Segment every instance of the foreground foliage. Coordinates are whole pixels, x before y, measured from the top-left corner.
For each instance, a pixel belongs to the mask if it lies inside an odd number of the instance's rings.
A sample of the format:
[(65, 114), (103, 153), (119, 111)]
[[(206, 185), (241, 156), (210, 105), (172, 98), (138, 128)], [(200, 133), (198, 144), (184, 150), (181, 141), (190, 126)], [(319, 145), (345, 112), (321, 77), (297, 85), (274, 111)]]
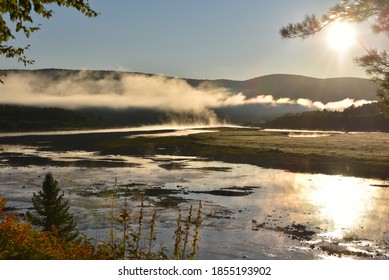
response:
[[(174, 248), (169, 253), (163, 245), (156, 249), (156, 234), (157, 212), (154, 211), (150, 221), (146, 221), (144, 214), (144, 204), (142, 198), (139, 212), (137, 216), (130, 217), (126, 201), (119, 216), (112, 215), (112, 227), (109, 241), (98, 241), (82, 237), (75, 240), (64, 239), (59, 236), (58, 231), (42, 231), (35, 229), (28, 223), (19, 220), (12, 214), (5, 214), (1, 211), (7, 202), (0, 195), (0, 259), (14, 260), (18, 259), (27, 260), (101, 260), (108, 259), (112, 260), (125, 259), (195, 259), (199, 238), (199, 231), (201, 223), (201, 211), (202, 205), (200, 201), (196, 217), (192, 205), (189, 209), (187, 219), (183, 218), (180, 209), (177, 220), (177, 228), (174, 233)], [(120, 226), (123, 235), (115, 236), (114, 231), (115, 223)]]
[(86, 239), (76, 242), (70, 242), (64, 241), (52, 232), (42, 232), (35, 229), (30, 225), (21, 222), (12, 215), (3, 215), (0, 225), (0, 259), (47, 260), (81, 260), (104, 259), (112, 259), (112, 254), (103, 244), (96, 247), (92, 245), (92, 243)]
[[(62, 7), (71, 7), (88, 17), (95, 17), (99, 14), (91, 9), (89, 2), (85, 0), (25, 0), (23, 1), (0, 1), (0, 55), (6, 58), (15, 58), (24, 65), (31, 64), (34, 62), (25, 56), (25, 51), (30, 47), (17, 47), (13, 45), (17, 33), (22, 33), (27, 39), (33, 33), (40, 29), (40, 25), (35, 25), (33, 18), (37, 16), (48, 19), (52, 17), (54, 13), (51, 8), (55, 5)], [(6, 21), (8, 18), (12, 24)]]
[(76, 242), (66, 241), (60, 238), (56, 232), (47, 231), (42, 232), (33, 228), (30, 224), (21, 222), (12, 214), (4, 214), (3, 210), (6, 204), (6, 200), (0, 195), (0, 259), (6, 259), (10, 260), (14, 259), (33, 260), (75, 260), (108, 259), (112, 259), (112, 254), (103, 243), (97, 246), (93, 246), (91, 242), (85, 238), (80, 239)]
[[(121, 208), (119, 217), (114, 214), (114, 208), (116, 196), (112, 195), (112, 212), (111, 216), (112, 222), (109, 241), (106, 245), (113, 254), (113, 259), (193, 259), (196, 257), (199, 238), (199, 232), (202, 221), (201, 215), (202, 213), (202, 204), (200, 200), (199, 203), (197, 213), (194, 212), (193, 206), (190, 206), (187, 218), (182, 217), (182, 209), (178, 210), (177, 224), (173, 238), (174, 242), (173, 247), (169, 252), (164, 245), (157, 244), (157, 211), (154, 210), (151, 215), (151, 219), (147, 219), (145, 211), (144, 196), (141, 196), (140, 201), (139, 211), (137, 215), (130, 215), (127, 202), (127, 194), (125, 197), (124, 204)], [(114, 226), (115, 222), (119, 225), (121, 233), (117, 237), (114, 233)]]

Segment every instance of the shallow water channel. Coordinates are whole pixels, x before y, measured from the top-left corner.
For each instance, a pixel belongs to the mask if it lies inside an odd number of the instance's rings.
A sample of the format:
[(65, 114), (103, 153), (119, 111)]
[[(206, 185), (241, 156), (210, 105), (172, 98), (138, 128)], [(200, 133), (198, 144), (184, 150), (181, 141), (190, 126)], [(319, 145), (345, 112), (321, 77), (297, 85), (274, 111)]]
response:
[[(16, 153), (33, 156), (37, 155), (60, 161), (72, 162), (85, 159), (126, 162), (132, 165), (127, 167), (78, 167), (69, 165), (65, 167), (37, 166), (9, 166), (6, 160), (0, 161), (0, 192), (7, 201), (8, 210), (23, 214), (32, 206), (31, 197), (40, 187), (46, 173), (51, 172), (68, 199), (80, 231), (97, 240), (107, 240), (112, 223), (111, 215), (118, 217), (126, 199), (128, 209), (135, 222), (140, 208), (140, 196), (145, 196), (144, 220), (150, 220), (153, 210), (157, 208), (157, 245), (162, 244), (171, 249), (179, 207), (185, 219), (190, 204), (197, 210), (199, 199), (203, 204), (199, 246), (197, 259), (317, 259), (340, 258), (365, 259), (389, 259), (389, 190), (387, 181), (351, 177), (294, 173), (281, 170), (261, 168), (253, 165), (209, 161), (200, 158), (163, 155), (144, 157), (134, 157), (119, 155), (101, 155), (97, 152), (75, 151), (64, 152), (38, 151), (35, 147), (4, 145), (0, 147), (0, 153)], [(115, 222), (115, 227), (120, 236), (120, 225)]]

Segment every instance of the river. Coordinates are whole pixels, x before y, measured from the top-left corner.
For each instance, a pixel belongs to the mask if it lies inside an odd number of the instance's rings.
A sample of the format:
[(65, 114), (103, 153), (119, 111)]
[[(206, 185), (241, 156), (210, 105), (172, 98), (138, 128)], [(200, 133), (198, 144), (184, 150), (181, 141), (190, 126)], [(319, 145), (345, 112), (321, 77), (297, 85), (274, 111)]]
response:
[[(299, 173), (276, 169), (263, 168), (248, 164), (235, 164), (195, 157), (160, 154), (133, 156), (115, 154), (103, 155), (96, 151), (74, 150), (47, 150), (34, 146), (7, 143), (0, 146), (0, 192), (8, 202), (7, 206), (10, 211), (22, 214), (32, 207), (31, 198), (33, 193), (38, 191), (46, 173), (51, 172), (67, 197), (80, 231), (97, 240), (107, 240), (112, 223), (112, 211), (117, 218), (125, 201), (135, 224), (140, 206), (140, 195), (145, 195), (145, 220), (150, 219), (153, 211), (157, 210), (157, 243), (171, 249), (179, 207), (185, 216), (191, 204), (197, 210), (198, 201), (202, 201), (202, 221), (197, 259), (325, 259), (340, 258), (363, 259), (389, 259), (389, 194), (388, 181), (335, 175)], [(54, 165), (38, 163), (34, 164), (9, 164), (9, 155), (30, 158), (38, 157), (64, 163)], [(145, 130), (151, 138), (174, 133), (175, 129), (150, 131), (143, 129), (137, 133), (143, 138)], [(81, 166), (76, 162), (121, 162), (118, 166), (103, 165)], [(178, 130), (177, 137), (197, 132), (188, 128)], [(203, 128), (202, 132), (212, 133), (216, 128)], [(114, 223), (119, 234), (121, 225)], [(51, 143), (41, 143), (42, 147)], [(33, 133), (23, 137), (32, 137)]]

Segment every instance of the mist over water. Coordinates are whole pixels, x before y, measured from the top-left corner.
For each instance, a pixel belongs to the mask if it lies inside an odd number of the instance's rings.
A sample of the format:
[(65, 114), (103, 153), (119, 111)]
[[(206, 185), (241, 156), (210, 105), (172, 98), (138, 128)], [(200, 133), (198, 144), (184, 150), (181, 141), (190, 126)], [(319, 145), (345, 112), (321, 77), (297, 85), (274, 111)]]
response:
[[(169, 113), (166, 122), (186, 123), (219, 124), (218, 115), (214, 112), (220, 109), (228, 110), (238, 108), (245, 110), (250, 107), (259, 115), (275, 111), (279, 115), (290, 112), (313, 110), (342, 110), (353, 105), (357, 107), (374, 102), (367, 100), (354, 100), (349, 98), (334, 102), (325, 103), (318, 101), (301, 98), (294, 100), (287, 97), (288, 93), (282, 98), (274, 98), (271, 93), (258, 92), (257, 96), (249, 98), (240, 92), (235, 92), (222, 87), (214, 87), (208, 82), (195, 87), (190, 85), (183, 79), (153, 75), (137, 74), (114, 72), (98, 76), (91, 71), (81, 71), (70, 73), (66, 72), (62, 73), (57, 71), (55, 75), (29, 72), (11, 72), (5, 80), (5, 84), (0, 89), (1, 98), (0, 103), (45, 107), (56, 107), (72, 109), (83, 108), (108, 108), (115, 109), (138, 108), (153, 109)], [(181, 118), (176, 118), (179, 113)], [(185, 121), (185, 113), (188, 117)]]
[[(243, 259), (326, 259), (332, 252), (349, 253), (352, 258), (358, 258), (361, 251), (366, 258), (389, 259), (387, 243), (388, 231), (387, 181), (341, 176), (296, 173), (283, 170), (262, 168), (254, 165), (211, 161), (195, 156), (182, 156), (158, 146), (155, 154), (131, 155), (113, 150), (109, 152), (76, 148), (55, 150), (46, 148), (57, 141), (49, 138), (31, 147), (13, 143), (0, 145), (0, 177), (4, 194), (9, 206), (21, 214), (30, 208), (32, 193), (37, 191), (46, 172), (53, 172), (69, 198), (81, 230), (93, 238), (106, 238), (110, 226), (107, 217), (112, 209), (111, 199), (107, 194), (115, 193), (115, 178), (121, 188), (131, 186), (135, 197), (137, 192), (160, 191), (160, 195), (150, 195), (147, 199), (148, 205), (158, 209), (162, 241), (168, 243), (173, 241), (166, 231), (171, 230), (176, 221), (177, 207), (187, 208), (199, 200), (204, 201), (204, 216), (199, 257), (205, 259), (226, 258)], [(212, 133), (217, 131), (216, 126), (230, 126), (222, 116), (223, 112), (257, 116), (259, 110), (263, 117), (269, 112), (278, 114), (308, 110), (341, 110), (353, 105), (357, 107), (372, 101), (347, 99), (328, 103), (306, 99), (276, 98), (270, 92), (249, 98), (242, 93), (210, 85), (192, 86), (182, 79), (138, 74), (114, 73), (99, 76), (88, 71), (82, 71), (71, 74), (59, 72), (55, 75), (26, 73), (10, 73), (0, 90), (0, 104), (16, 104), (32, 106), (51, 106), (74, 109), (83, 108), (107, 108), (113, 110), (124, 110), (128, 108), (152, 109), (163, 113), (163, 125), (146, 126), (105, 130), (13, 133), (0, 134), (0, 136), (40, 135), (122, 132), (130, 132), (117, 137), (126, 141), (138, 137), (184, 136), (194, 133)], [(289, 137), (327, 137), (338, 132), (289, 131)], [(28, 160), (18, 166), (9, 164), (11, 157)], [(135, 199), (129, 202), (132, 210), (138, 207), (139, 202)], [(35, 158), (44, 165), (30, 164), (29, 159)], [(302, 238), (304, 234), (312, 234), (306, 239)], [(298, 141), (287, 137), (286, 141)]]

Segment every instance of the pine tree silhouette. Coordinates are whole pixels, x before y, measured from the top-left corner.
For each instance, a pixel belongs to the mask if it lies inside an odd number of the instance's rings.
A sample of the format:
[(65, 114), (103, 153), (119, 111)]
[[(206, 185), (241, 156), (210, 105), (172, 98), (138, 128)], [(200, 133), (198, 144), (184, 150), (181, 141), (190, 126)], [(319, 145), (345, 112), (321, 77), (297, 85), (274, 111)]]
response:
[(74, 231), (76, 226), (72, 216), (69, 212), (68, 200), (64, 199), (64, 194), (58, 185), (58, 183), (53, 177), (51, 173), (47, 173), (41, 189), (37, 192), (39, 194), (33, 193), (32, 201), (36, 214), (34, 213), (27, 212), (27, 217), (33, 225), (41, 227), (43, 231), (51, 231), (56, 233), (61, 240), (71, 241), (77, 239), (78, 235), (78, 232)]

